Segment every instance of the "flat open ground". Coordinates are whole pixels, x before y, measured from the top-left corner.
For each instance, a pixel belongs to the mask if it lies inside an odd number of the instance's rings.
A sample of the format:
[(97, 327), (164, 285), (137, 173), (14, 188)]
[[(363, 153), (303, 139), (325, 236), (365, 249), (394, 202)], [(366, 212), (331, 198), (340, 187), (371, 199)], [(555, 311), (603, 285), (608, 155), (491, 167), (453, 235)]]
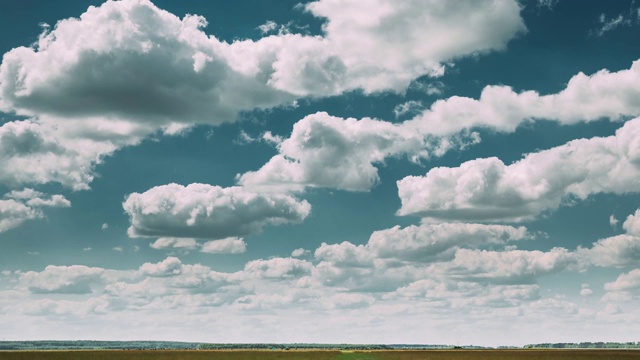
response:
[(35, 359), (54, 360), (128, 360), (149, 359), (168, 360), (173, 359), (188, 360), (304, 360), (412, 360), (427, 359), (431, 360), (486, 359), (530, 359), (543, 360), (566, 359), (574, 360), (589, 359), (615, 360), (634, 359), (640, 359), (640, 351), (636, 350), (556, 350), (535, 350), (416, 350), (348, 351), (273, 351), (263, 350), (259, 351), (239, 350), (136, 350), (70, 351), (0, 351), (0, 360), (31, 360)]

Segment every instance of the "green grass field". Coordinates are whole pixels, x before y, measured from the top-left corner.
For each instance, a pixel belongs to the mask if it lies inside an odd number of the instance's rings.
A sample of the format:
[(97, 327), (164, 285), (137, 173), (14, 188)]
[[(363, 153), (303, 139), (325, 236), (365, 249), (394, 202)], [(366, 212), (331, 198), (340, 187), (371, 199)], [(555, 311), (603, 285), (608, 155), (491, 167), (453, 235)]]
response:
[(427, 360), (498, 359), (522, 359), (551, 360), (560, 359), (579, 360), (586, 359), (613, 360), (640, 359), (640, 351), (636, 350), (548, 350), (433, 350), (411, 351), (400, 350), (378, 351), (283, 351), (213, 350), (209, 351), (175, 350), (166, 351), (162, 350), (134, 350), (72, 351), (0, 351), (0, 360), (119, 360), (239, 360), (418, 360), (423, 359)]

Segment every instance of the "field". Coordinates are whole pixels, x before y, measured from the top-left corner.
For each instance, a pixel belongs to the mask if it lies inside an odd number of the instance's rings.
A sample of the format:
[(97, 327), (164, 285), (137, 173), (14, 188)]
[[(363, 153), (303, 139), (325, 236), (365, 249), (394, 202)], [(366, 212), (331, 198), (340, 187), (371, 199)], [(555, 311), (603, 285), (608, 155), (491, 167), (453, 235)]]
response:
[(208, 360), (419, 360), (423, 359), (428, 360), (521, 359), (553, 360), (558, 359), (580, 360), (585, 359), (613, 360), (640, 359), (640, 351), (636, 350), (548, 350), (414, 350), (410, 351), (402, 350), (366, 351), (273, 351), (263, 350), (259, 351), (239, 350), (134, 350), (68, 351), (0, 351), (0, 360), (112, 360)]

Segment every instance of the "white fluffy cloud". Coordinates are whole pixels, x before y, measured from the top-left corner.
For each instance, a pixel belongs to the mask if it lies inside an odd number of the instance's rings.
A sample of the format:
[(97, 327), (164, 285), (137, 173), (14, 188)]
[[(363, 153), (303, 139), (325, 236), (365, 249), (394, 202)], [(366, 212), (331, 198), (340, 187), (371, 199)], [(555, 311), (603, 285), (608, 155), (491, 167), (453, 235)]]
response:
[(234, 236), (242, 236), (260, 231), (262, 226), (301, 222), (310, 212), (311, 208), (308, 202), (299, 200), (291, 196), (282, 194), (261, 194), (248, 191), (240, 187), (223, 188), (204, 184), (191, 184), (187, 186), (171, 184), (152, 188), (143, 193), (131, 193), (122, 205), (130, 217), (131, 225), (128, 231), (131, 237), (151, 237), (155, 236), (218, 239)]
[(64, 266), (59, 266), (49, 265), (41, 272), (28, 271), (20, 276), (20, 283), (25, 286), (33, 293), (42, 293), (85, 294), (92, 292), (91, 284), (99, 281), (104, 271), (104, 269), (80, 265)]
[(46, 114), (65, 117), (103, 116), (155, 123), (192, 122), (218, 123), (233, 120), (238, 111), (281, 104), (299, 96), (336, 94), (346, 90), (362, 88), (366, 91), (402, 90), (417, 76), (442, 72), (440, 63), (471, 54), (503, 48), (510, 39), (525, 30), (517, 1), (465, 1), (459, 4), (435, 3), (378, 1), (367, 5), (354, 1), (321, 0), (305, 6), (315, 16), (326, 18), (323, 36), (304, 36), (296, 34), (282, 34), (228, 44), (205, 34), (206, 19), (190, 14), (181, 19), (157, 7), (147, 0), (108, 1), (99, 7), (91, 7), (77, 19), (60, 20), (50, 32), (45, 30), (34, 47), (18, 47), (5, 54), (0, 70), (0, 109), (33, 116)]
[(623, 228), (627, 233), (631, 235), (640, 237), (640, 209), (638, 209), (635, 213), (628, 216), (623, 224)]
[(566, 249), (560, 248), (555, 248), (547, 252), (518, 250), (502, 251), (495, 251), (460, 249), (456, 253), (454, 260), (445, 266), (448, 275), (456, 279), (479, 281), (486, 281), (501, 284), (518, 284), (534, 282), (537, 277), (546, 274), (557, 272), (571, 268), (578, 269), (580, 264), (577, 256)]
[(418, 226), (410, 226), (402, 229), (398, 226), (385, 230), (377, 231), (372, 234), (367, 245), (378, 258), (392, 258), (409, 260), (419, 262), (428, 262), (439, 258), (452, 256), (455, 249), (460, 247), (471, 248), (481, 248), (493, 245), (503, 245), (509, 242), (534, 238), (525, 227), (515, 227), (500, 225), (492, 225), (452, 223), (444, 223), (440, 224), (425, 224)]
[(621, 194), (640, 190), (637, 179), (640, 174), (640, 118), (626, 122), (624, 126), (617, 130), (614, 136), (575, 140), (554, 148), (527, 155), (521, 160), (507, 166), (497, 158), (478, 159), (466, 162), (455, 168), (442, 167), (432, 169), (424, 176), (409, 176), (397, 182), (398, 190), (402, 205), (398, 213), (402, 215), (416, 215), (430, 221), (465, 220), (488, 221), (518, 221), (531, 218), (546, 210), (554, 210), (569, 197), (584, 199), (593, 194), (603, 192)]
[(0, 233), (19, 226), (26, 221), (29, 220), (41, 217), (42, 213), (36, 209), (30, 207), (20, 202), (10, 199), (8, 200), (0, 200)]
[(368, 191), (379, 182), (378, 170), (374, 165), (382, 163), (389, 157), (407, 156), (415, 162), (433, 155), (441, 155), (451, 148), (459, 148), (478, 141), (472, 133), (469, 139), (462, 137), (452, 137), (448, 139), (439, 139), (426, 137), (404, 124), (397, 124), (369, 118), (359, 119), (334, 117), (323, 111), (307, 116), (295, 124), (291, 136), (277, 144), (279, 154), (273, 157), (258, 170), (238, 175), (238, 182), (246, 187), (265, 190), (300, 191), (307, 187), (322, 187), (353, 191)]
[(24, 184), (43, 184), (56, 181), (66, 187), (76, 190), (88, 189), (89, 184), (95, 176), (93, 169), (94, 165), (100, 162), (102, 157), (111, 153), (121, 146), (136, 143), (139, 138), (133, 135), (120, 139), (113, 135), (108, 126), (104, 129), (103, 134), (92, 138), (82, 134), (84, 128), (67, 122), (58, 126), (53, 122), (29, 120), (8, 122), (0, 126), (0, 167), (7, 170), (0, 173), (0, 183), (14, 187)]
[(640, 289), (640, 269), (634, 269), (627, 273), (619, 275), (615, 281), (605, 284), (605, 290), (610, 291), (629, 291), (636, 290)]
[(93, 116), (117, 118), (166, 125), (176, 122), (202, 122), (217, 123), (233, 120), (238, 111), (282, 103), (287, 97), (269, 86), (259, 77), (245, 75), (232, 69), (224, 55), (229, 45), (207, 36), (201, 29), (207, 24), (204, 18), (187, 14), (182, 20), (145, 0), (108, 1), (99, 7), (91, 7), (78, 19), (60, 20), (50, 33), (43, 32), (35, 48), (19, 47), (5, 54), (0, 70), (0, 108), (29, 116), (42, 115), (83, 118)]
[(608, 267), (619, 267), (637, 264), (640, 260), (640, 237), (626, 234), (621, 235), (599, 240), (593, 244), (592, 248), (579, 248), (578, 253), (583, 256), (587, 262), (597, 266)]
[(152, 248), (160, 250), (164, 250), (168, 249), (175, 250), (194, 250), (199, 248), (200, 252), (214, 254), (233, 254), (244, 253), (246, 250), (246, 244), (242, 238), (233, 237), (217, 240), (212, 240), (200, 243), (194, 238), (164, 237), (156, 240), (149, 245)]
[(0, 198), (0, 232), (6, 231), (21, 225), (24, 221), (45, 217), (41, 207), (68, 207), (72, 205), (63, 195), (47, 195), (29, 188), (18, 191), (14, 190), (4, 195), (4, 200)]
[(508, 132), (514, 131), (523, 122), (538, 119), (554, 120), (564, 124), (572, 124), (582, 121), (594, 121), (603, 118), (617, 120), (640, 115), (640, 60), (634, 62), (630, 68), (616, 72), (610, 72), (604, 69), (590, 76), (580, 73), (572, 77), (564, 90), (559, 93), (541, 96), (536, 91), (515, 92), (509, 86), (488, 86), (484, 88), (479, 99), (455, 96), (435, 102), (430, 108), (406, 123), (423, 134), (445, 135), (454, 134), (466, 129), (477, 127), (488, 127), (496, 130)]
[(246, 252), (246, 243), (240, 238), (235, 237), (225, 238), (226, 239), (208, 241), (202, 245), (200, 251), (204, 253), (217, 254), (221, 254), (225, 253), (230, 254), (237, 254)]
[[(277, 70), (273, 77), (276, 86), (295, 89), (304, 94), (313, 93), (318, 85), (334, 92), (344, 89), (362, 88), (368, 92), (390, 89), (398, 91), (406, 88), (411, 80), (423, 74), (439, 74), (443, 71), (441, 63), (473, 53), (504, 48), (509, 40), (516, 34), (526, 30), (519, 13), (521, 8), (516, 1), (464, 1), (454, 4), (435, 2), (407, 1), (399, 2), (380, 0), (365, 3), (356, 1), (330, 0), (320, 0), (306, 5), (306, 9), (316, 16), (327, 18), (324, 30), (323, 49), (316, 54), (296, 49), (292, 57), (283, 57), (274, 66)], [(280, 69), (287, 69), (286, 73), (279, 73)]]
[(372, 165), (390, 156), (398, 156), (405, 153), (419, 154), (425, 141), (417, 134), (392, 123), (366, 118), (358, 120), (352, 118), (346, 119), (331, 116), (323, 111), (306, 117), (295, 124), (290, 137), (278, 144), (279, 154), (273, 157), (259, 171), (245, 173), (238, 178), (239, 183), (247, 187), (270, 188), (289, 190), (302, 190), (305, 186), (333, 188), (356, 191), (366, 191), (378, 182), (377, 168)]
[(164, 237), (162, 238), (158, 238), (157, 240), (150, 244), (150, 247), (156, 249), (183, 249), (192, 250), (196, 248), (198, 244), (196, 240), (192, 238), (178, 238)]
[(244, 268), (244, 272), (245, 276), (272, 279), (285, 279), (298, 278), (311, 273), (313, 266), (311, 262), (304, 260), (289, 258), (274, 258), (266, 260), (261, 259), (248, 262)]
[(146, 263), (140, 266), (140, 271), (145, 274), (149, 276), (156, 277), (160, 277), (175, 276), (181, 274), (183, 266), (179, 258), (171, 256), (162, 261), (158, 263)]

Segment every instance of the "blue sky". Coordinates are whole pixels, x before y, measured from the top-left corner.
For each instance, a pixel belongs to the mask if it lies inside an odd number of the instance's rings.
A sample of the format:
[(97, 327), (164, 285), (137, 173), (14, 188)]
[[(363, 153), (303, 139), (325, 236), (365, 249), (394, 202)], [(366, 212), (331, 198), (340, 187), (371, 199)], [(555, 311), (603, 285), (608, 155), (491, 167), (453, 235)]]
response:
[(636, 341), (640, 288), (640, 100), (640, 65), (636, 39), (640, 26), (640, 7), (632, 1), (598, 2), (488, 0), (451, 2), (318, 0), (313, 2), (283, 1), (67, 1), (59, 3), (9, 0), (2, 3), (0, 49), (4, 55), (0, 67), (0, 327), (2, 339), (148, 339), (223, 342), (432, 343), (498, 345), (570, 341)]

